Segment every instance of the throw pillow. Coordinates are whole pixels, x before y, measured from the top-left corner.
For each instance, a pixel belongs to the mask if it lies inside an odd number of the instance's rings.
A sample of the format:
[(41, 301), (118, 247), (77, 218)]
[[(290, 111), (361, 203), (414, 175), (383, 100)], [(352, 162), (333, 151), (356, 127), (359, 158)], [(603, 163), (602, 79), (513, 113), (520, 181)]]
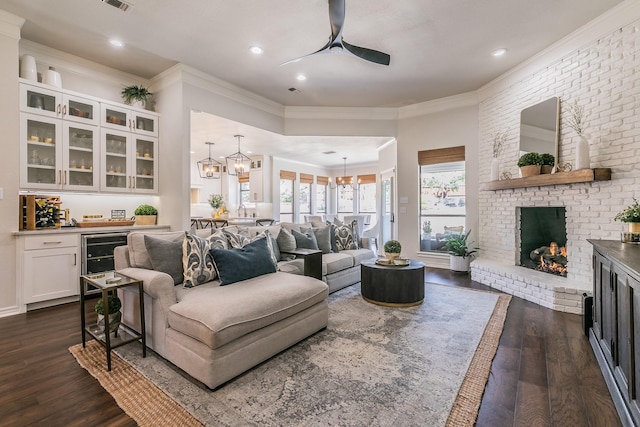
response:
[(330, 228), (330, 236), (331, 252), (336, 253), (340, 252), (337, 246), (336, 231), (336, 225), (328, 221), (325, 223), (328, 225), (326, 226)]
[(299, 232), (295, 230), (292, 230), (292, 233), (295, 239), (296, 243), (296, 248), (305, 249), (312, 249), (319, 250), (318, 245), (315, 236), (314, 232), (310, 229), (306, 229), (305, 228), (306, 232)]
[[(331, 246), (331, 230), (330, 226), (323, 226), (321, 227), (313, 227), (312, 230), (315, 236), (317, 243), (318, 249), (320, 249), (323, 254), (329, 253), (332, 251)], [(309, 229), (306, 229), (302, 231), (305, 231)]]
[(346, 250), (359, 249), (355, 241), (354, 233), (352, 225), (346, 225), (337, 226), (335, 230), (336, 241), (336, 245), (339, 251)]
[(352, 229), (354, 242), (356, 249), (360, 248), (361, 244), (360, 241), (360, 237), (358, 221), (357, 220), (353, 220), (350, 225)]
[(268, 238), (262, 237), (249, 243), (241, 248), (234, 248), (225, 250), (221, 249), (212, 249), (210, 252), (218, 275), (220, 279), (220, 286), (227, 285), (262, 275), (276, 272), (276, 265), (272, 258), (268, 245)]
[(222, 231), (226, 237), (228, 243), (231, 248), (240, 248), (242, 247), (251, 241), (247, 234), (243, 233), (235, 233), (226, 229), (222, 229)]
[(281, 252), (285, 252), (292, 251), (296, 249), (296, 242), (295, 238), (291, 232), (287, 228), (282, 228), (276, 239)]
[(190, 288), (208, 282), (216, 278), (216, 271), (210, 253), (211, 248), (228, 249), (227, 239), (221, 231), (216, 231), (206, 238), (199, 237), (186, 232), (182, 247), (183, 251), (183, 270), (184, 280), (183, 287)]
[(161, 239), (148, 235), (144, 235), (144, 241), (154, 270), (163, 272), (169, 274), (172, 278), (175, 285), (182, 283), (183, 279), (182, 249), (184, 236), (180, 241), (174, 241)]

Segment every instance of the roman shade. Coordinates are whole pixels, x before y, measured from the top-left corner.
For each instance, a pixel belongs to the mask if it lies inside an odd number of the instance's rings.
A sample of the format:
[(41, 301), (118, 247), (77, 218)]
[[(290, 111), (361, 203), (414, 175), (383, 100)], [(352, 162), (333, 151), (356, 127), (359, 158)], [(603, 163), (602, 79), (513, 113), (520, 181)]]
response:
[(376, 183), (376, 175), (374, 174), (366, 174), (364, 175), (359, 175), (357, 176), (357, 180), (358, 184), (367, 184)]
[(319, 185), (329, 185), (329, 178), (325, 176), (316, 176), (316, 183)]
[(280, 179), (289, 180), (296, 180), (296, 172), (281, 170), (280, 173)]
[(300, 173), (300, 183), (308, 184), (312, 184), (313, 182), (313, 175), (304, 173)]
[(437, 164), (461, 161), (465, 160), (465, 146), (458, 146), (460, 147), (455, 147), (418, 151), (418, 162), (420, 166)]

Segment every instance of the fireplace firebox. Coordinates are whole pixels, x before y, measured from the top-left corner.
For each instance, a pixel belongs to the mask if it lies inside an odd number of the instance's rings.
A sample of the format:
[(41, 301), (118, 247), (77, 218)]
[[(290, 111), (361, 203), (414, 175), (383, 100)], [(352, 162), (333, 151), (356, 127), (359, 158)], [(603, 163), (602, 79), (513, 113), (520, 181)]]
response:
[(568, 265), (567, 256), (566, 211), (565, 207), (519, 207), (519, 214), (520, 218), (519, 225), (519, 254), (519, 261), (521, 266), (556, 275), (566, 277)]

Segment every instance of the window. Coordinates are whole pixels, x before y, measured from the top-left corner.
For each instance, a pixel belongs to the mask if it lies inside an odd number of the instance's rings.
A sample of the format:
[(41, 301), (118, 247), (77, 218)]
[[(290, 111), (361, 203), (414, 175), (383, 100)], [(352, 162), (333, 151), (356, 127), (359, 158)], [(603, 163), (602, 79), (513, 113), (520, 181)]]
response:
[(294, 182), (296, 177), (296, 173), (282, 170), (280, 172), (280, 222), (293, 222), (294, 216), (294, 206), (293, 202), (294, 196)]
[(337, 186), (338, 200), (338, 213), (353, 213), (353, 194), (354, 192), (352, 184), (340, 184)]
[(329, 182), (328, 177), (318, 176), (316, 178), (316, 200), (315, 213), (327, 213), (327, 187)]
[(308, 174), (304, 173), (300, 173), (299, 197), (298, 200), (299, 212), (300, 216), (311, 213), (311, 186), (313, 182), (313, 175)]
[(358, 175), (358, 186), (359, 205), (358, 213), (376, 213), (376, 178), (375, 174), (370, 174), (368, 175)]
[(420, 151), (418, 157), (420, 168), (420, 249), (424, 251), (436, 251), (445, 252), (444, 245), (447, 235), (464, 232), (466, 213), (464, 146), (444, 149)]
[(241, 204), (246, 206), (247, 204), (251, 202), (250, 197), (250, 183), (248, 182), (240, 182), (240, 202)]

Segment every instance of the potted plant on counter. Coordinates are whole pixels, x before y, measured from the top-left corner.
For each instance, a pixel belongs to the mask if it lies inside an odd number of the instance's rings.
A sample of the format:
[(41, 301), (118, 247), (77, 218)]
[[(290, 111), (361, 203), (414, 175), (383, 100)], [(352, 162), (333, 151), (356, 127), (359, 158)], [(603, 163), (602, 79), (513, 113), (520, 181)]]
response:
[(386, 258), (390, 260), (394, 260), (395, 258), (399, 258), (401, 251), (401, 245), (399, 241), (395, 240), (388, 240), (384, 245), (384, 250)]
[(447, 250), (450, 255), (450, 270), (454, 271), (467, 272), (469, 271), (469, 266), (474, 254), (477, 252), (478, 248), (470, 248), (471, 243), (468, 240), (471, 230), (470, 230), (463, 234), (452, 234), (447, 237), (444, 246), (445, 250)]
[(640, 233), (640, 204), (637, 199), (634, 198), (634, 203), (627, 207), (616, 215), (614, 218), (614, 220), (623, 222), (628, 223), (628, 233)]
[(121, 95), (125, 103), (134, 107), (139, 108), (146, 108), (147, 102), (152, 95), (152, 93), (146, 88), (141, 85), (129, 85), (122, 89)]
[(540, 154), (535, 152), (530, 152), (522, 155), (518, 160), (517, 164), (520, 169), (520, 173), (522, 177), (527, 177), (537, 175), (541, 174), (540, 173), (542, 163), (542, 159)]
[(158, 212), (156, 208), (148, 204), (144, 204), (137, 207), (134, 212), (135, 217), (136, 225), (156, 225), (157, 214)]
[[(120, 310), (122, 306), (121, 300), (120, 300), (114, 290), (113, 294), (109, 294), (107, 299), (108, 303), (109, 329), (109, 332), (113, 332), (117, 335), (117, 330), (121, 321), (121, 314)], [(105, 314), (104, 300), (102, 298), (95, 304), (95, 310), (98, 316), (98, 320), (97, 325), (100, 330), (104, 332), (105, 324), (104, 318)]]

